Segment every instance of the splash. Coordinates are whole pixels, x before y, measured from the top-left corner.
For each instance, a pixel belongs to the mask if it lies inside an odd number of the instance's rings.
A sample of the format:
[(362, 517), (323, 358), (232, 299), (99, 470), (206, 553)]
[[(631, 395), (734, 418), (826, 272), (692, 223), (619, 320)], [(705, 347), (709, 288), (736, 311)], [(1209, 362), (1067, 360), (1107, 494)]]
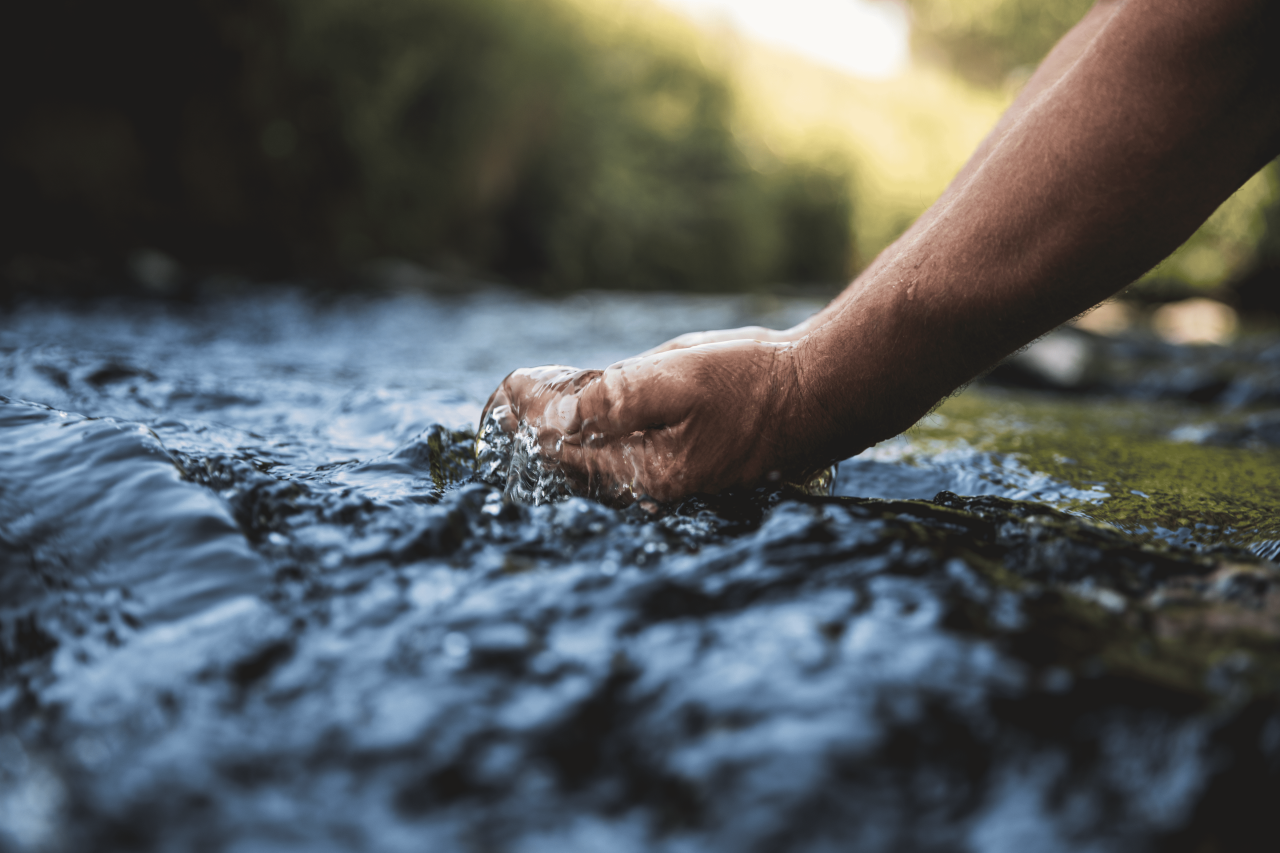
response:
[[(514, 431), (505, 430), (501, 422), (504, 407), (496, 407), (486, 413), (477, 435), (475, 449), (478, 476), (484, 483), (502, 488), (505, 501), (535, 506), (565, 500), (571, 497), (588, 497), (612, 505), (626, 505), (647, 500), (645, 496), (633, 494), (629, 486), (576, 488), (558, 463), (541, 452), (535, 428), (522, 421)], [(801, 483), (784, 482), (783, 487), (811, 496), (831, 496), (837, 481), (838, 464), (819, 471)]]
[(540, 452), (536, 432), (530, 425), (522, 422), (514, 432), (504, 430), (499, 421), (499, 415), (496, 408), (488, 413), (477, 434), (476, 445), (477, 472), (483, 482), (502, 488), (504, 501), (537, 506), (562, 500), (575, 496), (560, 466)]

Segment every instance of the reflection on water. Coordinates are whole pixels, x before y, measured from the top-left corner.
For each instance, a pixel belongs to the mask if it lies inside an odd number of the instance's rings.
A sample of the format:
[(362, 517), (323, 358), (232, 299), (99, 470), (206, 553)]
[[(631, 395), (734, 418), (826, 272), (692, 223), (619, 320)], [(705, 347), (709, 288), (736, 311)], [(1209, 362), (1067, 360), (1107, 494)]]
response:
[(1082, 367), (1067, 378), (1025, 362), (948, 402), (911, 432), (841, 465), (832, 498), (769, 490), (688, 500), (673, 508), (613, 510), (578, 497), (534, 506), (503, 501), (505, 460), (475, 477), (472, 428), (490, 391), (512, 367), (547, 362), (602, 366), (680, 332), (758, 322), (789, 326), (816, 306), (798, 302), (585, 295), (548, 303), (493, 290), (470, 296), (311, 302), (284, 292), (195, 308), (130, 303), (25, 308), (0, 320), (0, 849), (610, 850), (1243, 849), (1269, 831), (1269, 806), (1280, 792), (1280, 578), (1268, 562), (1280, 543), (1275, 420), (1265, 413), (1280, 388), (1280, 358), (1251, 343), (1197, 353), (1156, 343), (1075, 341)]

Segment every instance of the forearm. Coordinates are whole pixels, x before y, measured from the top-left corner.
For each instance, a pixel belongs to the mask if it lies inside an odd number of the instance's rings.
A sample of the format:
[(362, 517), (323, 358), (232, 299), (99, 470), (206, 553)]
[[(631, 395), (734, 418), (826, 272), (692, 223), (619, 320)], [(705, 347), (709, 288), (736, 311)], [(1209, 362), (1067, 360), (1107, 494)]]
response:
[(873, 279), (883, 264), (896, 255), (900, 245), (904, 245), (922, 232), (951, 201), (960, 188), (964, 187), (992, 150), (1037, 99), (1071, 68), (1120, 5), (1119, 0), (1100, 0), (1055, 46), (1040, 64), (1000, 119), (975, 150), (941, 196), (895, 242), (882, 253), (838, 296), (828, 306), (789, 331), (789, 338), (795, 339), (831, 319), (845, 302), (865, 283)]
[[(899, 240), (795, 346), (805, 422), (801, 438), (824, 458), (835, 458), (906, 428), (943, 396), (1014, 350), (1115, 292), (1174, 249), (1237, 187), (1276, 154), (1280, 130), (1280, 69), (1273, 57), (1280, 5), (1246, 0), (1188, 1), (1126, 0), (1109, 11), (1074, 62), (1065, 63), (1056, 80), (1029, 96), (924, 221)], [(850, 424), (876, 422), (860, 431)]]

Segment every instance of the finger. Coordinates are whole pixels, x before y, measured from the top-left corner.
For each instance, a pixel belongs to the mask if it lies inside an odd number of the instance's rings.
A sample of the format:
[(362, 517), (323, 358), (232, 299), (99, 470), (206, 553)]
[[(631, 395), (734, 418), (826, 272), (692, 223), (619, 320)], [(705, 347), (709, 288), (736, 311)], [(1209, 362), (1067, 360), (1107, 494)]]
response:
[(579, 398), (579, 429), (575, 435), (566, 436), (558, 454), (564, 471), (574, 477), (577, 487), (590, 497), (614, 505), (627, 505), (646, 495), (666, 500), (670, 493), (681, 491), (682, 472), (677, 470), (670, 448), (678, 443), (679, 425), (689, 414), (689, 374), (687, 368), (690, 356), (658, 356), (635, 358), (610, 366), (585, 388)]
[(760, 326), (748, 326), (732, 329), (685, 333), (641, 354), (642, 357), (680, 349), (685, 349), (707, 344), (738, 340), (758, 340), (764, 342), (778, 342), (784, 339), (782, 332)]
[(555, 393), (565, 382), (580, 371), (575, 368), (559, 365), (549, 365), (531, 368), (524, 368), (514, 371), (505, 378), (501, 384), (500, 389), (518, 419), (523, 420), (531, 411), (539, 415), (542, 408), (540, 404), (551, 394)]
[(564, 441), (575, 441), (580, 429), (579, 400), (581, 392), (601, 371), (593, 370), (557, 369), (532, 371), (517, 375), (508, 385), (508, 392), (518, 416), (520, 427), (535, 435), (541, 455), (550, 460), (558, 460)]
[(549, 472), (559, 469), (571, 482), (581, 480), (580, 462), (574, 459), (562, 464), (564, 445), (578, 442), (580, 422), (578, 412), (579, 394), (601, 372), (555, 365), (517, 370), (509, 375), (491, 397), (483, 412), (476, 453), (491, 475), (497, 477), (499, 469), (508, 470), (513, 461), (511, 440), (519, 433), (533, 439), (537, 447), (537, 466)]
[(697, 347), (626, 359), (606, 368), (597, 381), (583, 390), (580, 411), (584, 433), (609, 439), (616, 438), (641, 430), (670, 427), (684, 421), (697, 397), (697, 372), (705, 354)]
[(559, 454), (559, 466), (575, 493), (615, 506), (625, 506), (648, 494), (650, 489), (643, 432), (588, 444), (565, 442)]
[(707, 333), (703, 332), (693, 332), (678, 336), (663, 343), (640, 354), (640, 357), (652, 355), (673, 350), (686, 348), (697, 345)]
[[(477, 434), (475, 451), (482, 478), (489, 481), (505, 476), (512, 462), (513, 440), (524, 424), (537, 430), (544, 420), (542, 412), (550, 395), (561, 381), (579, 372), (574, 369), (560, 366), (544, 367), (518, 370), (508, 375), (490, 397), (482, 412)], [(540, 445), (554, 445), (554, 436), (540, 436)], [(531, 423), (525, 424), (530, 411), (536, 414)]]
[(509, 435), (514, 433), (518, 427), (518, 420), (513, 412), (505, 393), (500, 386), (490, 398), (482, 412), (477, 433), (478, 438), (485, 439), (494, 430)]

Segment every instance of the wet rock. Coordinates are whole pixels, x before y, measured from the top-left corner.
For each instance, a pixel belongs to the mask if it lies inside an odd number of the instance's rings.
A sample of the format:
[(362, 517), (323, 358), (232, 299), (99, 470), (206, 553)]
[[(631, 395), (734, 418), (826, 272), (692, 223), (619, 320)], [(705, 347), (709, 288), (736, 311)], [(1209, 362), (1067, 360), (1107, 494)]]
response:
[(1109, 338), (1067, 328), (1051, 333), (1001, 364), (980, 380), (985, 385), (1073, 394), (1095, 394), (1143, 400), (1180, 400), (1203, 404), (1220, 403), (1237, 406), (1275, 403), (1280, 397), (1280, 365), (1264, 354), (1271, 343), (1265, 339), (1245, 339), (1231, 346), (1181, 346), (1138, 336)]
[(1218, 425), (1210, 424), (1198, 426), (1182, 433), (1192, 440), (1205, 444), (1232, 447), (1241, 447), (1255, 449), (1280, 447), (1280, 413), (1268, 412), (1248, 416), (1243, 422)]
[(987, 382), (1011, 387), (1080, 392), (1091, 390), (1093, 374), (1097, 372), (1097, 360), (1095, 337), (1068, 329), (1061, 329), (1042, 338), (1007, 359), (983, 378)]

